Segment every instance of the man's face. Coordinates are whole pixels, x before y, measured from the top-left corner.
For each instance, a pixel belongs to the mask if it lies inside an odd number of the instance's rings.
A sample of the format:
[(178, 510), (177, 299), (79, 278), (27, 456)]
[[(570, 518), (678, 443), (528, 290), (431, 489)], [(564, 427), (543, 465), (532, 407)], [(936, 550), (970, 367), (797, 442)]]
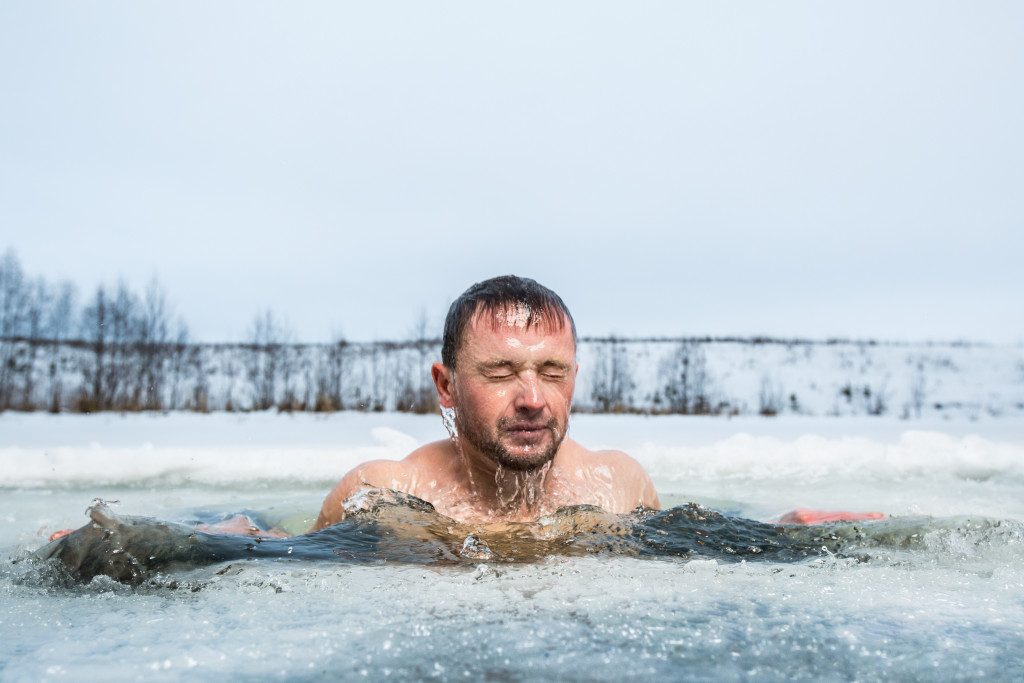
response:
[(575, 346), (568, 321), (559, 328), (542, 319), (536, 320), (527, 329), (520, 311), (513, 306), (491, 320), (478, 313), (471, 322), (457, 357), (453, 399), (460, 439), (496, 463), (509, 469), (524, 471), (536, 469), (551, 461), (565, 437), (576, 375)]

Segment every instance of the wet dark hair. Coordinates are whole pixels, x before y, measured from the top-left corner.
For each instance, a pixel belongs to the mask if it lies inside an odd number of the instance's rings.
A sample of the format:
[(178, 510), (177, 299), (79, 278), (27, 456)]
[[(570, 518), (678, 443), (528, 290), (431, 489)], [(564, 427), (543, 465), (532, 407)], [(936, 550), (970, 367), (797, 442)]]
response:
[(571, 329), (574, 345), (577, 341), (576, 329), (572, 316), (563, 301), (556, 293), (531, 279), (510, 275), (493, 278), (474, 284), (452, 303), (446, 318), (443, 335), (442, 362), (448, 368), (455, 369), (457, 354), (463, 343), (466, 330), (473, 318), (479, 313), (492, 314), (492, 321), (499, 312), (503, 313), (510, 307), (522, 307), (527, 315), (525, 326), (529, 327), (537, 322), (538, 316), (543, 315), (542, 324), (561, 330), (567, 319)]

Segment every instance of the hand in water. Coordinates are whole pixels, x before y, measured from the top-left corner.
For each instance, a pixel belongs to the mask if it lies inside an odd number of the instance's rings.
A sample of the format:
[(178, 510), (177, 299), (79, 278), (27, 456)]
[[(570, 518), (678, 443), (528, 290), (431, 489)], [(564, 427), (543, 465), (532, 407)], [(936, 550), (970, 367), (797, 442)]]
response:
[(783, 515), (778, 521), (782, 524), (814, 525), (837, 521), (850, 521), (880, 519), (885, 516), (881, 513), (875, 512), (857, 513), (842, 511), (831, 511), (800, 508)]

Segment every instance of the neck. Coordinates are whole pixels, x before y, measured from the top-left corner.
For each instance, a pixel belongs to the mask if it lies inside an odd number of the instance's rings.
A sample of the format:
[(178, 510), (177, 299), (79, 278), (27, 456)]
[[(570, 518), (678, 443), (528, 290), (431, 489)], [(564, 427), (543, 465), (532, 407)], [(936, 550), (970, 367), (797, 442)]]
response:
[(489, 515), (509, 521), (532, 520), (546, 512), (548, 476), (552, 467), (551, 461), (536, 469), (524, 471), (511, 470), (498, 464), (478, 453), (467, 444), (456, 443), (456, 447), (466, 466), (467, 484), (478, 506), (486, 509)]

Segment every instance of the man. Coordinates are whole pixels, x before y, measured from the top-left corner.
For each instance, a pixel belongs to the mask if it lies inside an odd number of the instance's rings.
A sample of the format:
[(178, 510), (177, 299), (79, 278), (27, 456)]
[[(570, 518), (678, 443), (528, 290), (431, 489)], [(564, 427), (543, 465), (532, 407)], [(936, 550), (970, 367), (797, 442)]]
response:
[[(591, 504), (614, 513), (627, 513), (641, 506), (660, 508), (659, 499), (650, 477), (636, 461), (620, 451), (590, 451), (566, 436), (577, 370), (575, 324), (559, 295), (530, 279), (504, 275), (473, 285), (452, 304), (445, 322), (441, 361), (430, 368), (451, 438), (421, 447), (399, 462), (380, 460), (362, 464), (344, 476), (326, 498), (312, 531), (335, 524), (345, 517), (346, 505), (359, 505), (359, 492), (373, 488), (398, 490), (430, 502), (439, 513), (462, 522), (529, 522), (565, 506)], [(844, 519), (881, 518), (880, 513), (854, 513), (799, 509), (782, 516), (780, 523), (815, 524)]]
[(627, 513), (639, 506), (660, 507), (652, 480), (637, 462), (619, 451), (590, 451), (566, 436), (577, 370), (575, 325), (569, 311), (557, 294), (530, 279), (503, 275), (472, 286), (452, 304), (445, 323), (441, 361), (430, 368), (451, 438), (421, 447), (401, 461), (373, 461), (356, 467), (328, 494), (313, 530), (323, 528), (344, 519), (346, 501), (364, 489), (381, 488), (402, 491), (432, 503), (439, 513), (463, 522), (530, 522), (563, 506), (589, 504), (616, 513)]

